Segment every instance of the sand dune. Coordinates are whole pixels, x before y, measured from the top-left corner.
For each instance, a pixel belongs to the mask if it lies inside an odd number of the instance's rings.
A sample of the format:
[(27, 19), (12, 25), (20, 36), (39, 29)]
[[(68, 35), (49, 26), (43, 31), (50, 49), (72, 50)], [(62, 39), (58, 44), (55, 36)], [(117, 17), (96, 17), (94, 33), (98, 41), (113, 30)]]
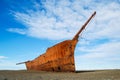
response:
[(52, 72), (36, 71), (29, 71), (23, 70), (15, 71), (1, 70), (0, 73), (0, 80), (120, 80), (120, 70), (101, 70), (85, 71), (77, 71), (76, 73), (62, 72)]

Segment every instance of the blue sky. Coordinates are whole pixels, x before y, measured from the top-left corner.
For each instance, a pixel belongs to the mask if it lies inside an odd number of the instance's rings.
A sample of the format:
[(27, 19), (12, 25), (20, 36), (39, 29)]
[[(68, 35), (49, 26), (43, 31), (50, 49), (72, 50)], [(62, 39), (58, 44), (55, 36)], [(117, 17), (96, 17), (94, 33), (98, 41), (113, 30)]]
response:
[(12, 69), (17, 70), (22, 69), (26, 69), (24, 64), (20, 65), (16, 65), (16, 63), (31, 60), (44, 53), (48, 47), (50, 47), (55, 44), (64, 40), (71, 39), (72, 39), (75, 34), (89, 17), (90, 17), (93, 12), (96, 11), (97, 13), (96, 15), (89, 24), (88, 24), (86, 29), (80, 35), (79, 41), (75, 50), (75, 60), (76, 70), (81, 70), (102, 69), (120, 69), (120, 15), (120, 0), (85, 0), (32, 0), (1, 0), (0, 3), (0, 70), (7, 69)]

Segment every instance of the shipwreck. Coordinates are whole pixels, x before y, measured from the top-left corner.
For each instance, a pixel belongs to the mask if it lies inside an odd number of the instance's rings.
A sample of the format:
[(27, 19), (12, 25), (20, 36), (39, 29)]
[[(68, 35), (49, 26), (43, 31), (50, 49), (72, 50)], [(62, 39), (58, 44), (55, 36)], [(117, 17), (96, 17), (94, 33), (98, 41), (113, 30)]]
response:
[(44, 71), (54, 71), (69, 72), (67, 71), (71, 72), (75, 72), (75, 67), (74, 54), (75, 48), (78, 41), (79, 35), (85, 28), (86, 26), (95, 15), (96, 13), (95, 11), (90, 17), (81, 28), (73, 38), (74, 39), (68, 40), (66, 40), (57, 44), (53, 46), (48, 48), (45, 53), (39, 56), (33, 60), (19, 63), (16, 63), (18, 64), (16, 65), (25, 63), (27, 70), (31, 70)]

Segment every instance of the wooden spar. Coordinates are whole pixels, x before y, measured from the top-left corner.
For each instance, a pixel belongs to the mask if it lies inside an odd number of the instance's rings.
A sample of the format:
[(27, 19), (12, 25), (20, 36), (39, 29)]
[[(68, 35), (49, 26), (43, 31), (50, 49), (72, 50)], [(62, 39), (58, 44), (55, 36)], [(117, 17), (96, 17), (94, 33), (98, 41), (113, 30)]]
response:
[(24, 62), (16, 63), (16, 65), (17, 65), (23, 64), (28, 62), (30, 61), (26, 61)]
[(96, 10), (91, 16), (85, 23), (82, 27), (74, 37), (72, 40), (78, 40), (79, 34), (84, 30), (86, 26), (95, 15), (96, 14)]

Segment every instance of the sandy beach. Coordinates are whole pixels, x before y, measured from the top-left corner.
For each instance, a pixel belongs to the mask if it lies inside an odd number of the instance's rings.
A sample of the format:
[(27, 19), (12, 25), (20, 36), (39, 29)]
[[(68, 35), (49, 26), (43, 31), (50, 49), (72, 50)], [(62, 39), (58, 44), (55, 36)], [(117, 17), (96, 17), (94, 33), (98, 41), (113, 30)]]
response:
[(82, 71), (76, 71), (75, 73), (69, 72), (52, 72), (38, 71), (34, 71), (18, 70), (13, 71), (15, 70), (0, 70), (0, 80), (120, 80), (120, 70), (98, 70)]

